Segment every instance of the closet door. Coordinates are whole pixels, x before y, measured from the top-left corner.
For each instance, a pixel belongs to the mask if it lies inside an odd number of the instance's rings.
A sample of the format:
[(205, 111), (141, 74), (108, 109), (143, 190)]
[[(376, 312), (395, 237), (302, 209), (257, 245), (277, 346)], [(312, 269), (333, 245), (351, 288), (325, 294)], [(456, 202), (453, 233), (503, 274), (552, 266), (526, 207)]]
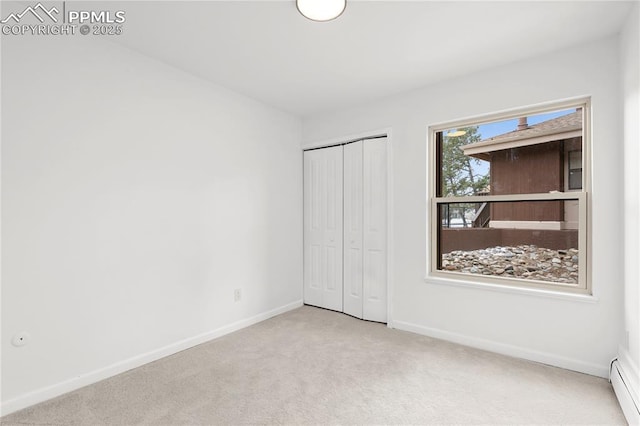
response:
[(359, 141), (345, 145), (344, 150), (344, 312), (358, 318), (363, 318), (363, 142)]
[(387, 162), (386, 155), (387, 149), (386, 138), (380, 138), (363, 141), (363, 248), (363, 319), (381, 322), (387, 322), (387, 188)]
[(356, 142), (345, 145), (344, 152), (344, 312), (358, 318), (382, 322), (387, 322), (387, 286), (386, 211), (387, 207), (386, 138), (381, 138)]
[(343, 150), (342, 146), (338, 146), (304, 152), (304, 303), (338, 311), (343, 311), (343, 284), (342, 280), (343, 254)]

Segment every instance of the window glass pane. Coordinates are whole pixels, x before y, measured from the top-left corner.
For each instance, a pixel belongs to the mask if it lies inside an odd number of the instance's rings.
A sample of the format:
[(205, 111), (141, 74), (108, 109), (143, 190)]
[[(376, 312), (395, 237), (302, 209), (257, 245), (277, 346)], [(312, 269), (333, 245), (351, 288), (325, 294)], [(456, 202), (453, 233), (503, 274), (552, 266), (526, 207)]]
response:
[(540, 201), (439, 204), (438, 269), (463, 273), (556, 283), (577, 284), (579, 273), (578, 228), (578, 200)]
[(569, 151), (569, 168), (572, 169), (582, 169), (582, 151), (579, 150)]
[(582, 187), (582, 169), (576, 169), (574, 170), (569, 170), (569, 189), (574, 190), (583, 188)]
[(568, 174), (569, 172), (568, 181), (568, 185), (570, 190), (582, 189), (582, 150), (574, 150), (568, 152)]
[(567, 190), (567, 185), (573, 189), (571, 177), (565, 180), (565, 173), (582, 167), (582, 108), (564, 110), (459, 128), (447, 129), (439, 134), (437, 152), (440, 169), (437, 195), (444, 197), (484, 195), (504, 195), (542, 193)]
[(442, 140), (441, 159), (441, 196), (445, 197), (458, 196), (469, 196), (485, 194), (489, 193), (490, 162), (484, 159), (465, 155), (462, 147), (481, 141), (482, 137), (478, 130), (479, 126), (472, 126), (458, 129), (452, 129), (444, 132)]

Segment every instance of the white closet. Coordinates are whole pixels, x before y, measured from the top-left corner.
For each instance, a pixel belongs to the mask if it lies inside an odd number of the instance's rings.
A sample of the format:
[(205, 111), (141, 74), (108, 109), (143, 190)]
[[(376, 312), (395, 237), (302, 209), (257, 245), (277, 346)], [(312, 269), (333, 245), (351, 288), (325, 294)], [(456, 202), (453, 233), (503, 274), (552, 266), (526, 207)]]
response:
[(304, 303), (343, 312), (359, 318), (382, 322), (387, 322), (387, 216), (387, 181), (386, 138), (375, 138), (332, 147), (313, 150), (304, 152)]

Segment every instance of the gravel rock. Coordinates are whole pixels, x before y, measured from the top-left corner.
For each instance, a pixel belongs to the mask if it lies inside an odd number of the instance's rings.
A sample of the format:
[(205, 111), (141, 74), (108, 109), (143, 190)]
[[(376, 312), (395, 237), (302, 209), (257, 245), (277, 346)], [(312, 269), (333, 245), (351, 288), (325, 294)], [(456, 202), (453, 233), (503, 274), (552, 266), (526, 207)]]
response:
[(499, 246), (469, 251), (453, 251), (442, 255), (442, 269), (473, 274), (502, 276), (543, 281), (576, 284), (578, 279), (578, 265), (579, 253), (577, 249), (554, 250), (530, 245), (520, 245), (515, 247), (503, 247)]

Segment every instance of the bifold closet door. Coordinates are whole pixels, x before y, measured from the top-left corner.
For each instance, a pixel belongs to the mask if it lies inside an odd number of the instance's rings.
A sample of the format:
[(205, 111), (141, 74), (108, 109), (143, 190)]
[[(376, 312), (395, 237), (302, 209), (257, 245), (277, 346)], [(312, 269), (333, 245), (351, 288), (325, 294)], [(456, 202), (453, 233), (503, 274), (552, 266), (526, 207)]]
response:
[(316, 306), (339, 311), (343, 310), (343, 177), (343, 146), (304, 151), (304, 303)]
[(358, 318), (363, 318), (363, 194), (363, 142), (359, 141), (345, 145), (344, 150), (344, 280), (344, 312)]
[(363, 251), (364, 255), (363, 264), (363, 319), (381, 322), (387, 322), (387, 153), (387, 147), (386, 138), (366, 140), (363, 145)]
[(387, 181), (386, 138), (378, 138), (348, 144), (344, 148), (344, 312), (359, 318), (381, 322), (387, 322), (387, 213)]

